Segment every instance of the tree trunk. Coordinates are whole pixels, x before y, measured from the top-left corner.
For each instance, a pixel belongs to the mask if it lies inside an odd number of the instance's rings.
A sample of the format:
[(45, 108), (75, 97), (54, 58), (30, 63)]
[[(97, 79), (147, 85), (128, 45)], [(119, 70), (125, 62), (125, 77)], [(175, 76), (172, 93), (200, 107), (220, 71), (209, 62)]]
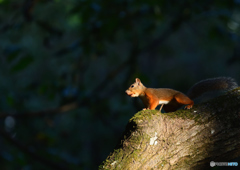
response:
[(226, 162), (232, 159), (240, 156), (240, 87), (224, 95), (199, 105), (194, 105), (193, 109), (189, 110), (179, 110), (175, 112), (162, 114), (155, 110), (149, 110), (141, 111), (136, 114), (130, 119), (122, 138), (118, 145), (114, 150), (100, 166), (100, 169), (164, 169), (195, 169), (210, 168), (210, 162)]

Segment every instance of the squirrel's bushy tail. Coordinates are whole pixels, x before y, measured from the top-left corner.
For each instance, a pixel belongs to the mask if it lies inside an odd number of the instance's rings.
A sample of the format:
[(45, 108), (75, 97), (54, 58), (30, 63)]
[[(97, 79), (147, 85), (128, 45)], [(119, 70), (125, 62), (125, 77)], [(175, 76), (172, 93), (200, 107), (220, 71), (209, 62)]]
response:
[(221, 90), (228, 91), (238, 87), (238, 85), (234, 79), (230, 77), (218, 77), (216, 78), (206, 79), (199, 82), (193, 85), (190, 89), (187, 94), (190, 99), (194, 99), (201, 96), (203, 94), (210, 91)]

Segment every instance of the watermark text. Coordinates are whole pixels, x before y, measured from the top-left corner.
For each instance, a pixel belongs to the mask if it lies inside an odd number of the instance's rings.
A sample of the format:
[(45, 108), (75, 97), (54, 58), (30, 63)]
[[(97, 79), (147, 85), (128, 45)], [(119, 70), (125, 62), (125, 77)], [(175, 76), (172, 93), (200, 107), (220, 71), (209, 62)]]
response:
[(238, 162), (217, 162), (211, 161), (210, 164), (211, 167), (218, 166), (238, 166)]

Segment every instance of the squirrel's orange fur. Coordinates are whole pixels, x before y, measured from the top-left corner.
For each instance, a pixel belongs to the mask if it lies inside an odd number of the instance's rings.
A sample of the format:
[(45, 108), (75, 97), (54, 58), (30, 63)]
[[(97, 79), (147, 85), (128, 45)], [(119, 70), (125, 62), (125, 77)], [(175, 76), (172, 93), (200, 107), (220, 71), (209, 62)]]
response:
[[(154, 110), (161, 103), (160, 112), (162, 108), (167, 112), (171, 112), (176, 110), (182, 106), (184, 105), (188, 105), (184, 108), (191, 109), (195, 102), (186, 95), (178, 91), (172, 89), (166, 88), (146, 88), (141, 82), (139, 78), (136, 78), (135, 82), (132, 84), (126, 92), (129, 96), (134, 97), (140, 97), (140, 98), (143, 102), (147, 110), (148, 109)], [(192, 96), (197, 97), (206, 92), (212, 90), (229, 90), (237, 87), (237, 83), (231, 78), (223, 77), (219, 77), (221, 78), (207, 79), (195, 84), (190, 90), (189, 92), (189, 96)]]

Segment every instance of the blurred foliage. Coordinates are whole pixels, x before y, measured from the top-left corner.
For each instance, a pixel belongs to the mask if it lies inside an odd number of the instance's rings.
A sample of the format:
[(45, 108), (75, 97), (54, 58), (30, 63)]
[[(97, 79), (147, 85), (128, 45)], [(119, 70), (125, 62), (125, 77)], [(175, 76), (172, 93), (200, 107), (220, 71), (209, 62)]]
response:
[[(21, 169), (25, 170), (50, 169), (96, 169), (117, 143), (130, 117), (143, 107), (138, 99), (131, 99), (123, 93), (133, 81), (135, 77), (139, 77), (146, 86), (159, 87), (169, 87), (185, 92), (196, 82), (205, 78), (220, 76), (231, 76), (239, 81), (240, 63), (239, 56), (240, 34), (240, 0), (234, 0), (223, 1), (211, 0), (194, 1), (190, 0), (177, 1), (151, 0), (147, 1), (137, 0), (116, 0), (112, 1), (106, 0), (68, 0), (64, 1), (58, 0), (0, 0), (0, 52), (1, 56), (0, 69), (0, 98), (1, 108), (0, 159), (1, 169)], [(53, 109), (74, 102), (78, 103), (77, 109), (69, 109), (53, 113)]]

